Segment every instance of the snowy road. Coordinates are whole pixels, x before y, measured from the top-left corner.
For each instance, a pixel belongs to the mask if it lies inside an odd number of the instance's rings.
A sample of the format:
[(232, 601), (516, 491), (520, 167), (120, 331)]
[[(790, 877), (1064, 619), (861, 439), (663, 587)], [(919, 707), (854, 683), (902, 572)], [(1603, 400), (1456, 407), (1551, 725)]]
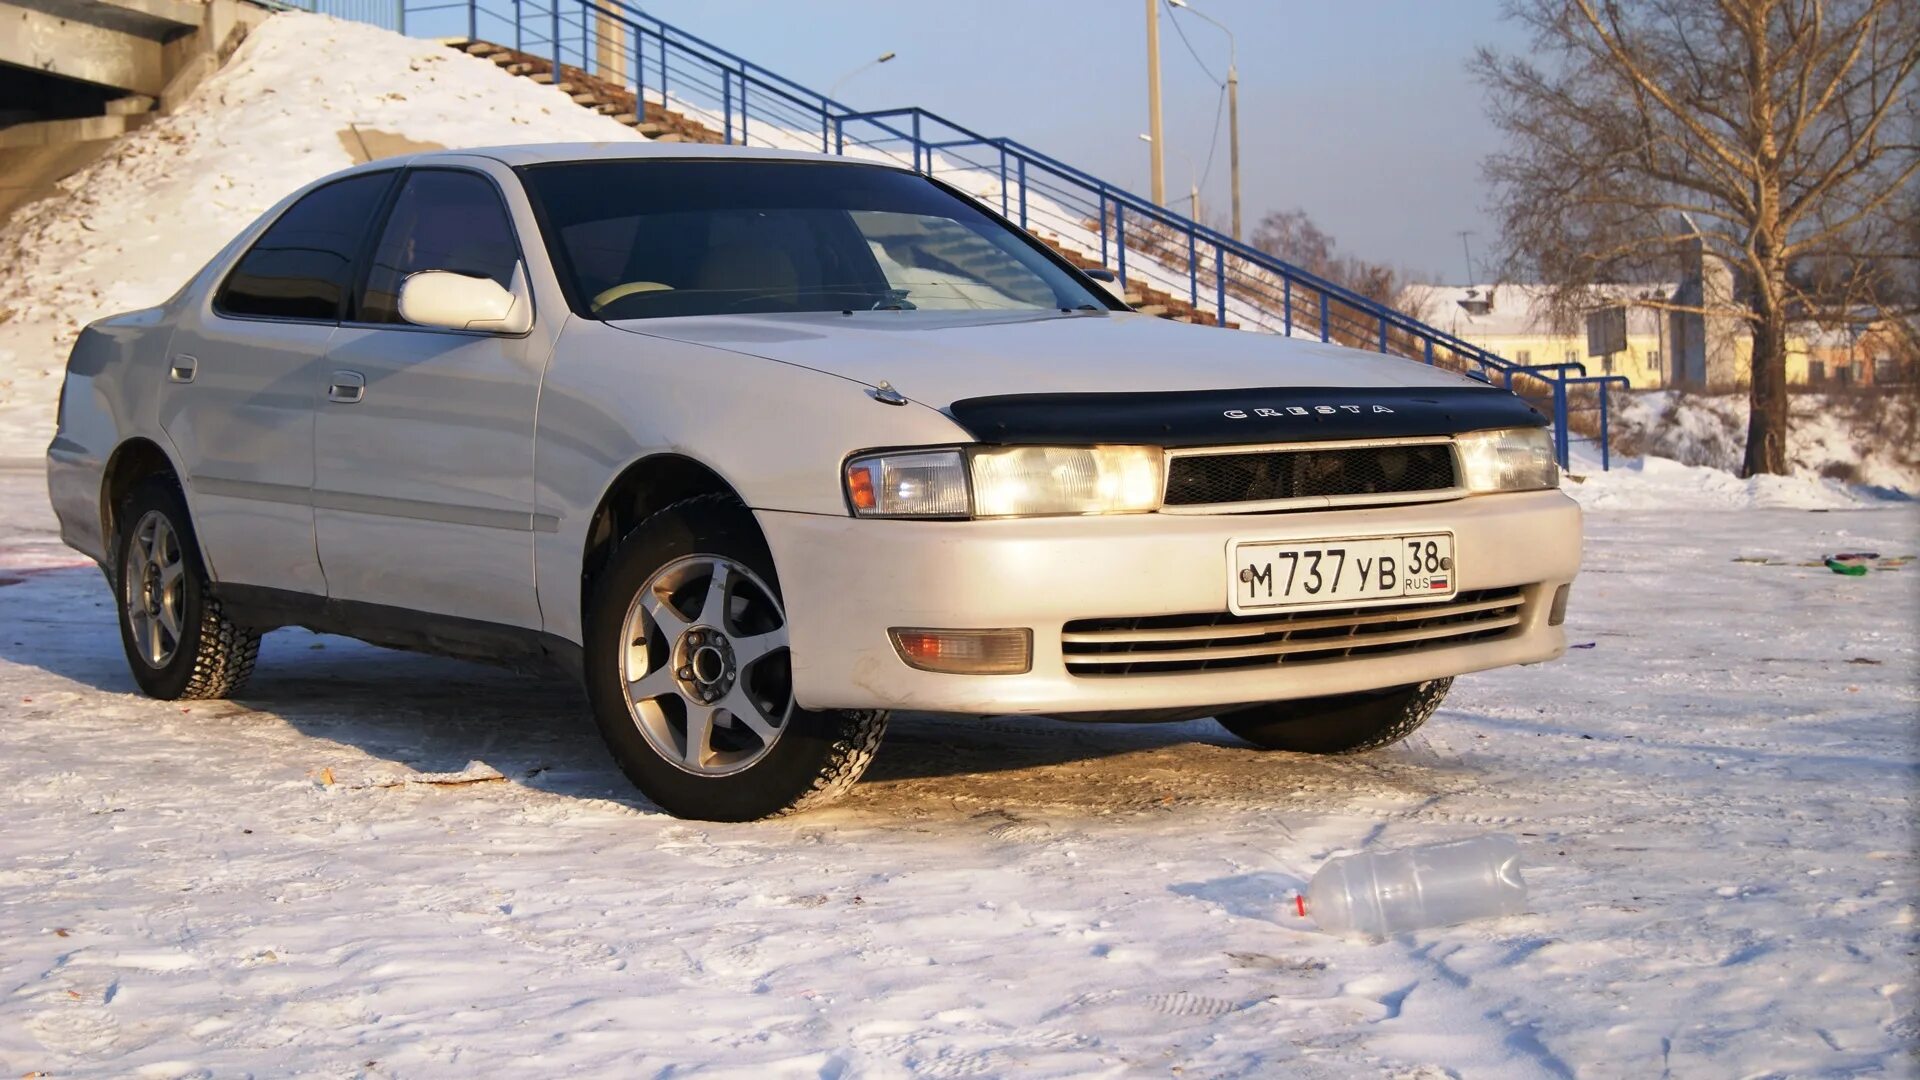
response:
[[(267, 638), (260, 673), (239, 702), (165, 704), (132, 694), (101, 575), (58, 544), (35, 465), (0, 469), (0, 1077), (306, 1074), (325, 1076), (617, 1075), (814, 1076), (1720, 1076), (1911, 1072), (1917, 1023), (1914, 816), (1920, 565), (1854, 580), (1796, 564), (1834, 549), (1920, 550), (1914, 509), (1595, 512), (1569, 627), (1582, 648), (1551, 666), (1470, 677), (1412, 742), (1364, 759), (1325, 761), (1245, 750), (1211, 724), (1071, 727), (1040, 721), (899, 718), (869, 778), (843, 807), (773, 824), (718, 826), (672, 821), (632, 797), (565, 685), (288, 630)], [(1329, 853), (1466, 836), (1486, 829), (1518, 834), (1528, 858), (1533, 914), (1361, 946), (1327, 938), (1283, 910), (1281, 900)], [(456, 786), (399, 783), (408, 773), (456, 771), (476, 759), (507, 779)]]

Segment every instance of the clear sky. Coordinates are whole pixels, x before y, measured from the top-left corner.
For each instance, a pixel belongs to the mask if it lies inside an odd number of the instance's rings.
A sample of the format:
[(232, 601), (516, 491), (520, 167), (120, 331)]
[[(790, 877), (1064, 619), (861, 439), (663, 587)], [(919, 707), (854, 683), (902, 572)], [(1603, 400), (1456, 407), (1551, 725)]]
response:
[[(1237, 37), (1241, 86), (1243, 209), (1248, 231), (1266, 210), (1303, 207), (1351, 253), (1400, 266), (1419, 276), (1455, 281), (1465, 276), (1460, 230), (1471, 230), (1476, 267), (1483, 267), (1496, 239), (1486, 216), (1478, 163), (1500, 144), (1465, 68), (1477, 43), (1523, 48), (1526, 37), (1499, 17), (1499, 0), (1191, 0), (1195, 6), (1231, 28)], [(919, 105), (988, 135), (1009, 135), (1145, 195), (1148, 191), (1145, 35), (1145, 0), (642, 0), (642, 9), (822, 92), (841, 76), (890, 49), (898, 58), (847, 80), (837, 97), (858, 108)], [(1225, 77), (1227, 38), (1206, 23), (1177, 12), (1162, 15), (1161, 42), (1169, 199), (1187, 193), (1190, 169), (1205, 172), (1219, 91), (1184, 47), (1169, 21), (1176, 18), (1215, 76)], [(1225, 116), (1210, 177), (1202, 189), (1203, 213), (1224, 225), (1229, 202)]]

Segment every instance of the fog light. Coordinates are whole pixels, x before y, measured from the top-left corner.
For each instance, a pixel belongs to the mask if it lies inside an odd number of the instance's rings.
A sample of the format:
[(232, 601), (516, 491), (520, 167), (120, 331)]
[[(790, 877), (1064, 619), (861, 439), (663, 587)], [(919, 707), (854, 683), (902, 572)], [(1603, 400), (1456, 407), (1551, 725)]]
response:
[(892, 628), (890, 634), (897, 652), (908, 665), (920, 670), (943, 673), (984, 675), (1025, 673), (1031, 669), (1032, 631), (1026, 628), (968, 629)]
[(1550, 608), (1548, 625), (1554, 627), (1561, 626), (1565, 620), (1570, 591), (1570, 584), (1563, 584), (1557, 588)]

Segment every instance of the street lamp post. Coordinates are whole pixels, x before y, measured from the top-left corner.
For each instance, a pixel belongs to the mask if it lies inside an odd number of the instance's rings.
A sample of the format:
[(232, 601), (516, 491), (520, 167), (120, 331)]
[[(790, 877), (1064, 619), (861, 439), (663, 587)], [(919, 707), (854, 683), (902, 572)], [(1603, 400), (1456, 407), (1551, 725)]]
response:
[(893, 51), (887, 51), (876, 58), (849, 71), (838, 78), (831, 86), (826, 96), (831, 99), (836, 97), (839, 89), (844, 83), (856, 76), (870, 69), (895, 59), (897, 54)]
[(1238, 82), (1237, 69), (1237, 42), (1231, 30), (1221, 23), (1195, 8), (1186, 0), (1166, 0), (1172, 6), (1186, 10), (1224, 32), (1229, 39), (1230, 60), (1226, 83), (1227, 87), (1230, 135), (1230, 151), (1232, 236), (1237, 241), (1242, 239), (1240, 148), (1237, 101)]

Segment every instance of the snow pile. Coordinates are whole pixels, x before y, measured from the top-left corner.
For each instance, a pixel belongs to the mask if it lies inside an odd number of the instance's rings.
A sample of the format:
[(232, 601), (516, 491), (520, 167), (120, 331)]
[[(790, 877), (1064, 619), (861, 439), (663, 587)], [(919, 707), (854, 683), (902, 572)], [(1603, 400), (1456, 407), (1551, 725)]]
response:
[(1743, 479), (1723, 469), (1689, 464), (1661, 457), (1614, 458), (1609, 471), (1600, 471), (1598, 459), (1575, 453), (1563, 490), (1589, 510), (1642, 510), (1684, 508), (1688, 510), (1786, 509), (1820, 510), (1889, 508), (1909, 503), (1907, 497), (1881, 489), (1852, 487), (1835, 480), (1811, 476), (1763, 476)]
[[(1794, 394), (1788, 456), (1798, 475), (1920, 494), (1920, 445), (1916, 445), (1916, 398), (1907, 394)], [(1746, 393), (1702, 394), (1662, 389), (1621, 395), (1610, 425), (1616, 451), (1669, 458), (1680, 463), (1738, 472), (1743, 461), (1749, 411)]]
[(235, 234), (291, 190), (354, 162), (340, 136), (353, 137), (350, 125), (450, 147), (550, 141), (638, 140), (630, 129), (576, 105), (550, 87), (502, 75), (494, 65), (435, 43), (318, 15), (287, 13), (269, 19), (251, 35), (228, 65), (201, 87), (182, 109), (121, 140), (106, 157), (62, 183), (66, 194), (23, 207), (0, 231), (0, 457), (39, 455), (51, 436), (56, 398), (67, 351), (81, 327), (98, 317), (159, 303), (173, 293)]

